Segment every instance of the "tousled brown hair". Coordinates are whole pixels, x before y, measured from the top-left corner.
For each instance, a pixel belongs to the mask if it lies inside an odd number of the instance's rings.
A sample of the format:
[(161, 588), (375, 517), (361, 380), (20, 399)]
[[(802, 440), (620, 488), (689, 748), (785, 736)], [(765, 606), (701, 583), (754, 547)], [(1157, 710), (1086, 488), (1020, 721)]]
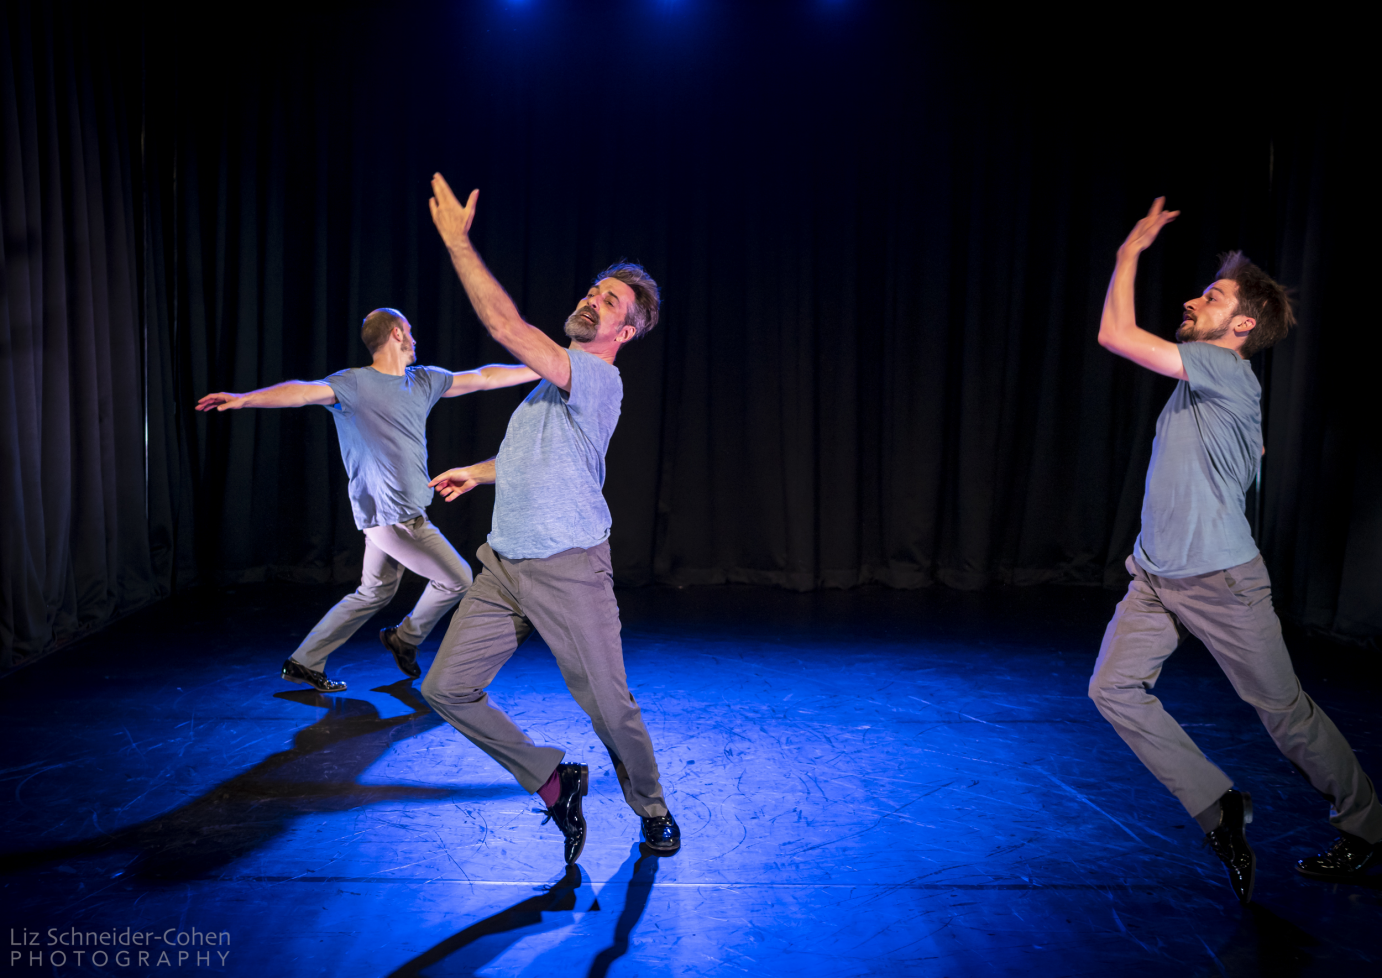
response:
[(1237, 303), (1234, 314), (1256, 319), (1256, 327), (1249, 332), (1239, 353), (1245, 360), (1264, 349), (1270, 348), (1286, 336), (1296, 319), (1288, 289), (1271, 278), (1240, 251), (1232, 251), (1220, 256), (1221, 265), (1216, 274), (1216, 280), (1231, 280), (1237, 284)]
[(395, 327), (401, 328), (406, 321), (402, 313), (395, 309), (387, 307), (383, 307), (370, 312), (362, 321), (361, 338), (372, 355), (383, 345)]
[(635, 294), (635, 302), (626, 319), (625, 325), (632, 325), (636, 328), (635, 339), (640, 338), (655, 327), (659, 321), (660, 299), (660, 287), (641, 265), (621, 260), (595, 275), (592, 285), (606, 278), (614, 278), (628, 285)]

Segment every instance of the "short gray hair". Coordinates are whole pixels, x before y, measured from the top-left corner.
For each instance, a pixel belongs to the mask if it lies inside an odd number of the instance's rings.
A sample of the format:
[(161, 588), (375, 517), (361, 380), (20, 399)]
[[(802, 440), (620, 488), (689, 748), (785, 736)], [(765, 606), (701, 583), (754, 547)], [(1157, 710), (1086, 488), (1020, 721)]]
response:
[(655, 327), (659, 321), (660, 299), (660, 290), (658, 285), (642, 266), (636, 263), (620, 260), (597, 274), (592, 284), (607, 278), (614, 278), (628, 285), (634, 293), (635, 301), (624, 324), (636, 327), (635, 339), (640, 338)]

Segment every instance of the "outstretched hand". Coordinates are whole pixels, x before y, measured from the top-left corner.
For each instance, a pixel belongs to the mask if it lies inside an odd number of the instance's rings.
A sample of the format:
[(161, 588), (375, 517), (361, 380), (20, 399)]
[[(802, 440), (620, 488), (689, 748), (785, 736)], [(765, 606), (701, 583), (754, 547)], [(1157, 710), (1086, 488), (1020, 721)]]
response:
[(1150, 247), (1163, 227), (1179, 216), (1180, 211), (1165, 211), (1165, 197), (1158, 197), (1154, 201), (1146, 216), (1138, 221), (1119, 250), (1120, 254), (1133, 257)]
[(463, 243), (468, 237), (468, 233), (474, 218), (479, 189), (472, 190), (465, 204), (461, 204), (448, 184), (440, 173), (434, 173), (431, 183), (433, 194), (429, 201), (429, 206), (434, 223), (447, 247)]
[(237, 410), (246, 406), (246, 395), (224, 392), (207, 394), (199, 400), (195, 409), (200, 412)]
[(453, 501), (463, 494), (482, 484), (487, 484), (488, 480), (484, 479), (482, 473), (477, 472), (478, 466), (452, 468), (442, 473), (429, 481), (429, 486), (435, 488), (447, 502)]

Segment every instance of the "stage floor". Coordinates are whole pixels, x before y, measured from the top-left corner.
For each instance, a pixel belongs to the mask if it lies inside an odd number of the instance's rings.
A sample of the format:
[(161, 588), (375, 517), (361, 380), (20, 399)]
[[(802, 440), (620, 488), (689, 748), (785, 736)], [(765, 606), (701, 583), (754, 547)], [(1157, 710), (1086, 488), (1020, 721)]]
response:
[[(630, 976), (1295, 975), (1366, 974), (1382, 960), (1382, 887), (1330, 886), (1299, 878), (1292, 863), (1332, 842), (1326, 805), (1281, 756), (1200, 645), (1191, 642), (1171, 659), (1157, 691), (1206, 752), (1254, 796), (1257, 902), (1240, 909), (1194, 824), (1106, 725), (1084, 693), (1104, 624), (1118, 595), (1087, 588), (792, 593), (751, 587), (622, 590), (628, 672), (654, 740), (685, 846), (674, 858), (644, 857), (608, 761), (540, 640), (529, 641), (500, 674), (491, 694), (535, 738), (590, 764), (589, 839), (577, 870), (564, 874), (560, 836), (507, 774), (428, 710), (375, 637), (403, 614), (416, 583), (330, 660), (329, 673), (351, 687), (331, 698), (280, 681), (276, 671), (304, 633), (346, 588), (264, 585), (201, 591), (160, 604), (0, 681), (11, 738), (6, 749), (3, 886), (13, 974), (171, 974), (185, 971), (251, 976)], [(1293, 647), (1305, 686), (1342, 728), (1375, 778), (1382, 774), (1379, 669), (1360, 652), (1302, 641)], [(51, 946), (52, 936), (127, 930), (150, 935), (148, 946)], [(423, 648), (424, 668), (438, 645), (440, 629)]]

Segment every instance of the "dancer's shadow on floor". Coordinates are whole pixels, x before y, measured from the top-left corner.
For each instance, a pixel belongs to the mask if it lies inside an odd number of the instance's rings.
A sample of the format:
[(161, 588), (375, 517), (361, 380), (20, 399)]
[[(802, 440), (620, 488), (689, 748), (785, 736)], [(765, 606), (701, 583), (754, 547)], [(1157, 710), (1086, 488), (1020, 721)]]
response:
[[(588, 883), (578, 865), (567, 866), (565, 876), (545, 892), (517, 903), (469, 926), (407, 962), (389, 974), (386, 978), (427, 978), (426, 969), (439, 966), (438, 974), (459, 975), (473, 974), (494, 960), (524, 937), (565, 927), (570, 921), (559, 918), (545, 919), (542, 914), (576, 910), (577, 890)], [(630, 870), (623, 906), (616, 923), (612, 943), (596, 955), (587, 972), (587, 978), (605, 978), (612, 963), (627, 952), (631, 934), (646, 909), (661, 857), (640, 843), (615, 875)], [(592, 912), (601, 910), (598, 895), (589, 907)], [(565, 974), (576, 974), (575, 968), (566, 968)]]
[[(442, 724), (406, 679), (374, 691), (390, 694), (413, 712), (383, 719), (374, 705), (366, 700), (324, 696), (312, 691), (283, 692), (276, 697), (329, 711), (322, 719), (296, 734), (292, 748), (269, 756), (254, 767), (173, 810), (106, 835), (25, 852), (0, 854), (0, 872), (16, 872), (62, 860), (133, 851), (136, 857), (116, 876), (174, 881), (208, 877), (230, 863), (266, 845), (285, 832), (303, 815), (339, 811), (396, 800), (437, 800), (462, 794), (476, 798), (475, 792), (404, 785), (364, 785), (357, 780), (394, 745)], [(508, 795), (510, 788), (483, 789), (479, 796)]]

